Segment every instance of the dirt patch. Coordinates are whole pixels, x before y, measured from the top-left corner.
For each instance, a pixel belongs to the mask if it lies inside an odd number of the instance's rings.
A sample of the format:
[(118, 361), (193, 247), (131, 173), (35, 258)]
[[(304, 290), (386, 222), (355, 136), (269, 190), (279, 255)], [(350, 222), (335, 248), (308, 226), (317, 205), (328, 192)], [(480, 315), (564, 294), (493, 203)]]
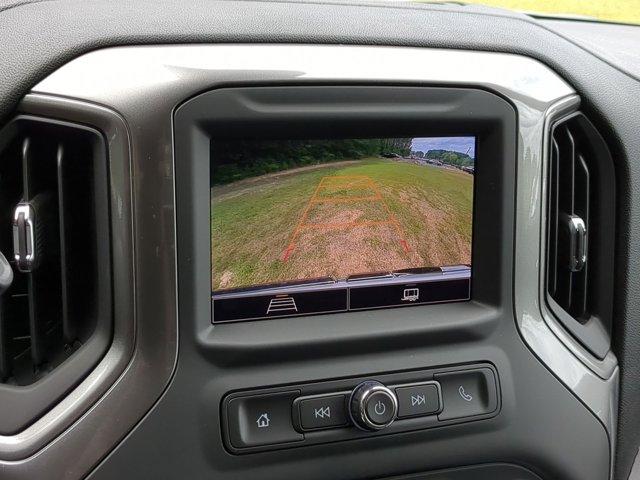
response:
[(231, 286), (233, 282), (234, 276), (233, 272), (232, 272), (228, 270), (222, 273), (219, 284), (219, 289), (224, 289), (229, 287)]
[(351, 208), (347, 209), (334, 210), (325, 208), (320, 208), (315, 210), (310, 214), (308, 223), (316, 224), (321, 223), (330, 223), (335, 224), (352, 223), (361, 220), (364, 212), (360, 209), (355, 209)]
[(292, 270), (296, 271), (304, 277), (315, 277), (327, 275), (342, 279), (355, 273), (376, 272), (388, 272), (421, 264), (422, 260), (416, 250), (405, 251), (398, 236), (397, 231), (393, 225), (374, 225), (322, 231), (306, 231), (300, 235), (294, 252), (289, 261)]
[(373, 221), (387, 221), (389, 216), (385, 210), (383, 205), (378, 202), (342, 202), (340, 203), (321, 203), (313, 205), (308, 214), (305, 220), (305, 224), (338, 224)]

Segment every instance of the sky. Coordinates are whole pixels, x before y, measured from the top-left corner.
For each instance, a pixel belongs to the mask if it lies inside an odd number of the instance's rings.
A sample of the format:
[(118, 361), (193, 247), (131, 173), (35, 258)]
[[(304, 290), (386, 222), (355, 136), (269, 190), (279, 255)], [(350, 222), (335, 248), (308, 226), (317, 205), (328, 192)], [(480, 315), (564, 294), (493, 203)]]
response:
[(467, 149), (471, 148), (467, 154), (475, 160), (475, 137), (429, 137), (427, 138), (414, 138), (412, 141), (412, 151), (421, 151), (425, 153), (429, 150), (436, 150), (438, 149), (454, 151), (462, 153), (467, 153)]

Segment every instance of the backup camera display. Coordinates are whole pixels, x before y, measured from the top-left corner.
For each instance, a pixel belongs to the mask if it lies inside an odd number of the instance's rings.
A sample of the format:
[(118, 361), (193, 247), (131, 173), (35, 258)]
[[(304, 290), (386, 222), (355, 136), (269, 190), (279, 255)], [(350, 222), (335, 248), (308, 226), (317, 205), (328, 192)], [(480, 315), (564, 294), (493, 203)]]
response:
[(472, 243), (473, 194), (475, 166), (475, 136), (317, 140), (211, 140), (211, 275), (214, 321), (225, 321), (375, 308), (468, 299)]

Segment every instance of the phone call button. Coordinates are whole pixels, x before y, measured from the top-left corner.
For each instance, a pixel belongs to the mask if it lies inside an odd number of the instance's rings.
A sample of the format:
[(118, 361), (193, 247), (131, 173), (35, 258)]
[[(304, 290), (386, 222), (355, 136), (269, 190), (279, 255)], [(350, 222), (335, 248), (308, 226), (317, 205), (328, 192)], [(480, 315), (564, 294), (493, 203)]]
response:
[(491, 413), (495, 411), (498, 405), (498, 401), (495, 376), (493, 371), (489, 368), (481, 368), (472, 370), (449, 372), (435, 375), (435, 380), (439, 381), (441, 386), (443, 405), (443, 411), (437, 416), (441, 421)]

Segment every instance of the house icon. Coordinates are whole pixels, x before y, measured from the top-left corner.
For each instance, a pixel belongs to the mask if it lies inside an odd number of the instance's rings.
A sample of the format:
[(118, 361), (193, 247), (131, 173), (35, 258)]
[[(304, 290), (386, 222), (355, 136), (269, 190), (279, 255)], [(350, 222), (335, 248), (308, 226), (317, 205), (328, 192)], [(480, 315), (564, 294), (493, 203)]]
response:
[(260, 415), (256, 421), (258, 428), (265, 428), (269, 426), (270, 422), (270, 420), (267, 414), (268, 413), (264, 413)]

